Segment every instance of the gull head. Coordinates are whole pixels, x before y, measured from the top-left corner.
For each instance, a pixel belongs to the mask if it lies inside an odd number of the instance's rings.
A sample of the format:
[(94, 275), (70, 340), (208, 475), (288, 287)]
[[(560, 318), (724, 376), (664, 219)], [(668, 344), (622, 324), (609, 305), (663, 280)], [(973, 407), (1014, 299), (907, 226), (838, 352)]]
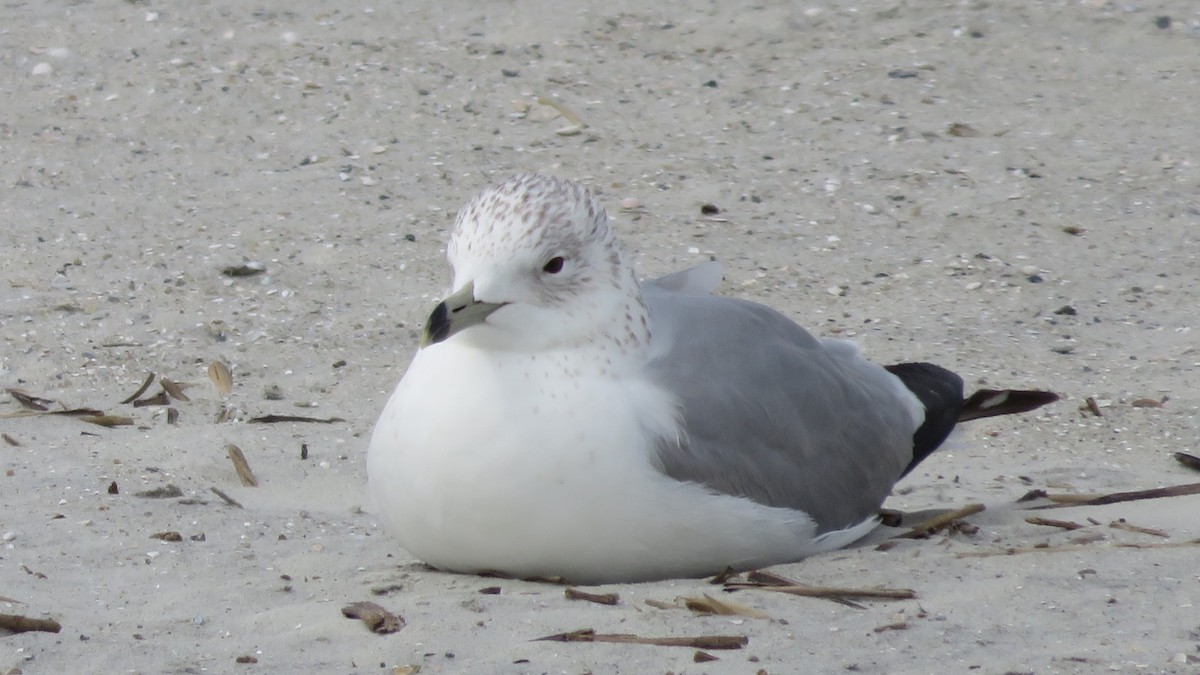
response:
[(454, 270), (454, 292), (435, 307), (427, 323), (421, 346), (434, 345), (453, 338), (476, 347), (516, 351), (570, 349), (597, 344), (627, 347), (648, 341), (647, 315), (633, 269), (627, 265), (619, 242), (602, 207), (584, 187), (572, 182), (538, 174), (518, 174), (479, 193), (459, 212), (448, 248), (448, 258)]

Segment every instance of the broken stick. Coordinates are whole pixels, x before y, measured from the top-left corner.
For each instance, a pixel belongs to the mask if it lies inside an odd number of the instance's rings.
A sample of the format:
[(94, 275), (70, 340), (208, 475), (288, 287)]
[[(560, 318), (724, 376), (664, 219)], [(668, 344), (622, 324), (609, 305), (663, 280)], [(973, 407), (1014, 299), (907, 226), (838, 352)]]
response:
[(28, 632), (35, 631), (57, 633), (61, 631), (61, 626), (58, 622), (51, 619), (40, 619), (22, 616), (20, 615), (0, 614), (0, 630), (6, 630), (16, 632)]

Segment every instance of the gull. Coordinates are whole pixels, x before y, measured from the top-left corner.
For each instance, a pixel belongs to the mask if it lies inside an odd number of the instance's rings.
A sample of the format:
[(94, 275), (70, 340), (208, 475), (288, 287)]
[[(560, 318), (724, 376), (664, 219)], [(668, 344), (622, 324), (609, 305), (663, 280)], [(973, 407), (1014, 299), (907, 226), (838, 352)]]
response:
[(987, 389), (964, 399), (962, 378), (931, 363), (880, 365), (867, 361), (851, 341), (815, 338), (787, 317), (761, 304), (710, 294), (722, 277), (719, 265), (711, 263), (640, 283), (600, 203), (578, 183), (538, 174), (519, 174), (480, 192), (459, 213), (447, 248), (456, 290), (432, 309), (418, 350), (383, 410), (370, 441), (367, 464), (369, 488), (383, 527), (411, 554), (435, 568), (465, 573), (493, 572), (519, 577), (555, 577), (586, 584), (692, 577), (790, 562), (852, 544), (877, 526), (879, 508), (897, 482), (938, 447), (961, 420), (1032, 410), (1057, 398), (1052, 392)]

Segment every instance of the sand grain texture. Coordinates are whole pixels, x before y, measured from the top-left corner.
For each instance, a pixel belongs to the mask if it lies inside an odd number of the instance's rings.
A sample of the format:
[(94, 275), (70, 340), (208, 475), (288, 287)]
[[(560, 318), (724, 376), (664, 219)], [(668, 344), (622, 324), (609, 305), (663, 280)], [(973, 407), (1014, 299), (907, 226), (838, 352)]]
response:
[[(1200, 14), (1193, 2), (950, 2), (770, 3), (753, 8), (627, 2), (425, 7), (215, 0), (208, 3), (38, 3), (0, 7), (0, 271), (0, 385), (133, 421), (110, 429), (59, 414), (0, 418), (0, 612), (60, 622), (63, 631), (0, 636), (0, 672), (268, 672), (519, 672), (968, 672), (1195, 672), (1200, 637), (1197, 547), (1114, 547), (1200, 538), (1198, 496), (1057, 509), (1051, 517), (1085, 526), (1072, 531), (1027, 523), (1014, 501), (1030, 489), (1101, 494), (1195, 482), (1172, 452), (1196, 453), (1200, 354), (1194, 328), (1199, 304)], [(540, 170), (585, 182), (601, 195), (642, 273), (653, 276), (718, 256), (728, 271), (721, 292), (774, 305), (818, 334), (853, 337), (878, 361), (933, 360), (982, 385), (1053, 388), (1068, 398), (1035, 416), (980, 421), (901, 484), (889, 507), (919, 511), (985, 503), (967, 530), (839, 552), (774, 570), (800, 584), (915, 589), (917, 600), (863, 601), (864, 608), (747, 589), (728, 598), (773, 618), (694, 615), (675, 599), (719, 592), (700, 580), (595, 588), (621, 598), (613, 607), (566, 599), (560, 586), (442, 574), (422, 567), (380, 531), (365, 492), (364, 450), (374, 420), (416, 346), (421, 322), (450, 281), (442, 250), (454, 213), (478, 188), (515, 170)], [(748, 645), (699, 664), (694, 648), (531, 640), (581, 629), (648, 637), (746, 635)], [(339, 609), (366, 599), (406, 619), (406, 627), (376, 636)], [(121, 402), (152, 372), (184, 387), (188, 399), (135, 407)], [(1084, 535), (1091, 544), (1051, 553), (959, 558), (960, 553), (1068, 545)], [(260, 485), (242, 487), (225, 450), (241, 447)], [(233, 390), (224, 398), (207, 379), (212, 361), (229, 365)], [(342, 421), (246, 423), (269, 414)], [(1168, 537), (1107, 525), (1120, 519)], [(179, 496), (139, 497), (173, 484)], [(23, 410), (5, 395), (0, 416)], [(579, 117), (565, 120), (543, 96)]]

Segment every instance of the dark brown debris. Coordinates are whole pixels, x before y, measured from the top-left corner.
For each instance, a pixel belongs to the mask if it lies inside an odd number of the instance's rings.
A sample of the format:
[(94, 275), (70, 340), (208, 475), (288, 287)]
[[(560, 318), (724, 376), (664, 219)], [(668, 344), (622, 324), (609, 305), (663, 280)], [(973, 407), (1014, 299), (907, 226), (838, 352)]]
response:
[(185, 402), (189, 402), (191, 400), (186, 394), (184, 390), (187, 386), (164, 377), (161, 377), (160, 383), (164, 391), (173, 399)]
[(617, 593), (593, 593), (569, 587), (563, 590), (565, 597), (570, 600), (580, 600), (605, 605), (615, 605), (619, 603), (619, 597)]
[(299, 422), (329, 424), (343, 422), (346, 420), (337, 417), (323, 418), (319, 418), (304, 416), (269, 414), (267, 415), (250, 418), (248, 421), (252, 423), (266, 423)]
[(1053, 494), (1042, 491), (1034, 491), (1023, 497), (1020, 501), (1042, 497), (1051, 500), (1051, 504), (1035, 506), (1029, 508), (1036, 510), (1077, 506), (1094, 506), (1131, 501), (1200, 494), (1200, 483), (1192, 483), (1159, 488), (1111, 493), (1099, 495), (1091, 494)]
[(34, 570), (29, 567), (25, 564), (21, 564), (19, 568), (20, 569), (27, 574), (39, 579), (47, 579), (47, 575), (39, 571)]
[(1068, 531), (1083, 528), (1082, 524), (1070, 521), (1058, 520), (1032, 516), (1026, 518), (1025, 521), (1030, 524), (1060, 528)]
[(162, 531), (150, 535), (150, 538), (171, 542), (181, 542), (183, 539), (182, 535), (177, 531)]
[(985, 510), (985, 506), (980, 503), (974, 503), (962, 508), (939, 515), (915, 526), (908, 531), (895, 536), (894, 538), (921, 539), (927, 538), (938, 531), (956, 526), (956, 523), (962, 519)]
[(170, 400), (166, 390), (162, 390), (155, 395), (147, 398), (134, 400), (132, 403), (134, 407), (170, 405)]
[(361, 601), (343, 607), (341, 611), (346, 618), (359, 619), (373, 632), (379, 634), (388, 634), (397, 632), (405, 626), (405, 622), (403, 618), (390, 612), (378, 604), (370, 601)]
[(181, 497), (183, 493), (181, 489), (173, 484), (169, 483), (163, 486), (135, 493), (137, 497), (158, 499), (175, 498)]
[(947, 128), (946, 133), (951, 136), (958, 137), (979, 137), (984, 135), (982, 132), (968, 124), (964, 123), (951, 123)]
[(150, 387), (156, 377), (155, 372), (149, 372), (144, 380), (137, 390), (126, 398), (120, 402), (123, 404), (127, 404), (134, 403)]
[(30, 394), (18, 388), (6, 388), (7, 392), (24, 407), (31, 410), (40, 411), (45, 411), (49, 410), (49, 406), (53, 405), (55, 401)]
[(1188, 468), (1195, 470), (1200, 471), (1200, 457), (1184, 452), (1176, 452), (1172, 455), (1179, 463)]
[[(123, 416), (109, 415), (100, 410), (92, 408), (66, 408), (62, 403), (53, 400), (35, 396), (16, 388), (7, 388), (6, 391), (24, 407), (23, 411), (0, 415), (0, 419), (36, 415), (53, 415), (75, 417), (82, 421), (103, 426), (110, 427), (129, 425), (133, 424), (132, 418)], [(50, 410), (51, 405), (59, 405), (60, 409)]]
[[(804, 587), (806, 585), (774, 573), (760, 570), (754, 570), (747, 574), (747, 583), (763, 586), (781, 586)], [(844, 597), (827, 597), (827, 599), (833, 602), (857, 609), (866, 609), (864, 605)], [(726, 590), (730, 590), (728, 584)]]
[(16, 633), (33, 631), (57, 633), (61, 631), (61, 624), (51, 619), (38, 619), (20, 615), (0, 614), (0, 630), (8, 630)]
[[(77, 415), (78, 419), (85, 422), (109, 428), (120, 426), (129, 426), (134, 424), (134, 420), (130, 417), (124, 416), (104, 414), (93, 414), (88, 413)], [(65, 411), (59, 414), (71, 414)]]
[(903, 526), (904, 515), (902, 512), (894, 509), (881, 508), (878, 513), (881, 525), (894, 528)]
[(734, 568), (730, 566), (725, 568), (722, 572), (709, 579), (708, 583), (715, 585), (723, 585), (732, 579), (737, 576), (738, 572), (734, 570)]
[(214, 486), (209, 490), (222, 499), (227, 504), (239, 508), (244, 508), (242, 504), (218, 488)]
[(221, 272), (224, 276), (236, 278), (254, 276), (265, 273), (267, 268), (265, 264), (259, 261), (250, 261), (242, 264), (224, 267)]

